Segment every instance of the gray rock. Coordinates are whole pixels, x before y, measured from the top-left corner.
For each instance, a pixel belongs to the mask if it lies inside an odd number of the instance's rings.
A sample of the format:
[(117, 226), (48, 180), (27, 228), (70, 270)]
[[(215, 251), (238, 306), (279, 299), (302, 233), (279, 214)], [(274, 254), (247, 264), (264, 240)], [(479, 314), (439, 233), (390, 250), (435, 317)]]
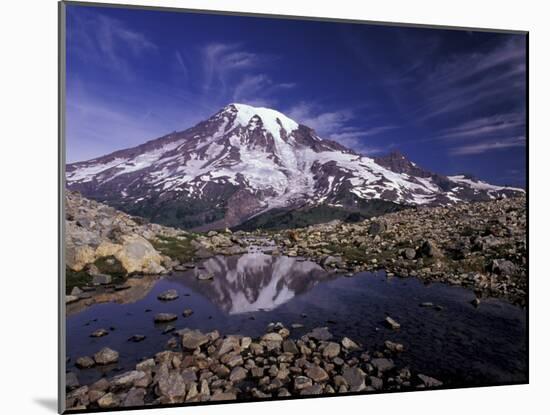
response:
[(144, 406), (144, 399), (147, 391), (143, 388), (132, 388), (125, 397), (122, 403), (122, 407), (127, 407)]
[(281, 342), (283, 341), (283, 337), (278, 333), (266, 333), (263, 337), (262, 335), (262, 340), (269, 342)]
[(494, 259), (491, 264), (491, 268), (492, 272), (502, 275), (510, 276), (517, 274), (517, 266), (512, 262), (508, 260), (500, 259)]
[(185, 349), (190, 350), (194, 350), (199, 347), (208, 343), (209, 341), (209, 337), (198, 330), (191, 330), (186, 332), (182, 336), (182, 345)]
[(183, 314), (184, 317), (188, 317), (192, 315), (193, 314), (193, 310), (189, 308), (187, 309), (185, 309), (182, 314)]
[(327, 327), (321, 327), (319, 328), (315, 328), (310, 332), (306, 334), (306, 336), (320, 341), (327, 341), (333, 338), (333, 336), (329, 331)]
[(334, 342), (328, 342), (324, 348), (322, 353), (325, 358), (331, 359), (335, 357), (340, 353), (341, 349), (339, 344)]
[(164, 293), (159, 294), (157, 298), (162, 301), (171, 301), (176, 299), (179, 298), (179, 295), (177, 291), (178, 290), (172, 289), (168, 290), (163, 292)]
[(233, 392), (228, 392), (216, 391), (211, 397), (210, 401), (219, 401), (236, 400), (237, 398), (236, 394)]
[(416, 252), (414, 249), (410, 248), (406, 248), (403, 252), (403, 256), (407, 259), (409, 260), (413, 260), (416, 256)]
[(94, 355), (94, 359), (96, 363), (97, 364), (104, 365), (114, 363), (118, 362), (119, 354), (118, 352), (107, 347), (105, 347), (95, 354)]
[(93, 275), (92, 284), (97, 285), (105, 285), (110, 284), (112, 283), (112, 279), (111, 275), (105, 274), (100, 274)]
[(422, 374), (418, 374), (419, 379), (422, 381), (425, 386), (430, 388), (433, 387), (438, 387), (443, 386), (443, 382), (440, 381), (432, 377), (425, 375)]
[(372, 236), (380, 235), (381, 234), (386, 231), (386, 226), (385, 222), (381, 221), (373, 221), (370, 225), (368, 229), (368, 233)]
[(245, 379), (247, 375), (247, 371), (241, 366), (235, 366), (231, 371), (229, 378), (230, 381), (236, 383), (240, 382)]
[(394, 368), (394, 363), (391, 359), (383, 358), (375, 358), (371, 360), (371, 364), (381, 373), (385, 372)]
[(109, 334), (109, 331), (103, 328), (101, 328), (94, 331), (94, 332), (90, 334), (90, 337), (101, 337), (105, 336)]
[(212, 280), (214, 277), (215, 276), (211, 273), (203, 272), (198, 274), (197, 279), (201, 281), (205, 281)]
[(106, 393), (108, 394), (103, 395), (97, 402), (100, 408), (104, 409), (109, 408), (113, 408), (119, 406), (119, 400), (117, 396), (115, 394), (111, 393)]
[(72, 295), (66, 295), (65, 298), (66, 304), (70, 304), (75, 302), (79, 300), (80, 298), (78, 296)]
[(386, 340), (385, 343), (385, 347), (391, 352), (395, 353), (399, 353), (404, 351), (404, 348), (403, 344), (398, 343), (388, 340)]
[(82, 294), (83, 292), (80, 288), (75, 286), (71, 291), (71, 296), (78, 296)]
[(176, 371), (170, 371), (166, 365), (162, 365), (157, 377), (158, 382), (157, 385), (158, 393), (161, 398), (161, 402), (166, 403), (180, 403), (184, 401), (186, 393), (186, 387), (182, 375)]
[(134, 371), (129, 371), (116, 376), (111, 379), (111, 388), (124, 388), (128, 389), (136, 382), (146, 377), (146, 373), (141, 371), (133, 370)]
[(359, 349), (359, 345), (352, 340), (347, 337), (344, 337), (341, 342), (342, 346), (346, 349), (351, 350), (355, 350)]
[(73, 372), (67, 372), (65, 378), (66, 388), (67, 390), (71, 390), (79, 387), (80, 385), (77, 375)]
[(83, 369), (92, 367), (95, 365), (95, 361), (89, 356), (84, 356), (78, 358), (75, 363), (77, 367), (81, 368)]
[(315, 385), (308, 386), (304, 388), (300, 391), (300, 395), (320, 395), (323, 391), (322, 386), (318, 384), (313, 384)]
[(313, 365), (306, 370), (306, 375), (310, 378), (315, 382), (323, 382), (329, 379), (329, 377), (326, 371), (322, 368), (316, 365)]
[(177, 319), (177, 315), (172, 313), (157, 313), (154, 318), (155, 322), (159, 323), (163, 323), (173, 321)]
[(312, 386), (312, 380), (309, 378), (305, 376), (298, 376), (294, 378), (294, 389), (299, 391), (307, 387)]
[(366, 386), (365, 383), (365, 373), (360, 369), (356, 367), (347, 367), (343, 369), (343, 377), (347, 385), (349, 385), (350, 391), (359, 391), (364, 390)]
[(284, 353), (290, 353), (295, 355), (300, 353), (294, 341), (290, 339), (286, 339), (288, 340), (284, 340), (282, 345)]
[(400, 325), (399, 323), (389, 316), (388, 315), (385, 319), (386, 324), (392, 329), (395, 330), (399, 330), (401, 326)]

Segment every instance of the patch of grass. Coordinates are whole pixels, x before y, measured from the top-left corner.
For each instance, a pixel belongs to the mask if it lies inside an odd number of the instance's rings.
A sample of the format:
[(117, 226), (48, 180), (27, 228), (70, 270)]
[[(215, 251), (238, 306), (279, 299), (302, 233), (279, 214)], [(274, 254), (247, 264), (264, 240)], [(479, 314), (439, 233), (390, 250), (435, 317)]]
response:
[(168, 256), (181, 262), (188, 262), (193, 259), (196, 249), (192, 246), (191, 241), (195, 238), (191, 235), (185, 238), (178, 238), (158, 235), (156, 238), (150, 241), (154, 248), (163, 254)]
[(67, 267), (66, 268), (66, 294), (69, 295), (74, 287), (80, 287), (91, 284), (92, 278), (88, 273), (82, 270), (80, 271), (74, 271)]
[[(113, 256), (99, 258), (93, 263), (98, 269), (100, 273), (111, 275), (113, 284), (118, 284), (123, 282), (126, 278), (127, 274), (121, 263)], [(74, 271), (67, 267), (66, 268), (66, 294), (70, 294), (70, 293), (74, 287), (79, 287), (90, 285), (92, 284), (93, 277), (89, 273), (84, 270), (78, 271)]]

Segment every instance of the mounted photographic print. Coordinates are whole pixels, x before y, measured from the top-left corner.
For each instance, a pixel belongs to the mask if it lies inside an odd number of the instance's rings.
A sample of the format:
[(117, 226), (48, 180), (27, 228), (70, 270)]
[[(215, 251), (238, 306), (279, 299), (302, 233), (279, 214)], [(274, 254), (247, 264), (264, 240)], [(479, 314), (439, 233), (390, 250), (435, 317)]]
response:
[(528, 131), (527, 82), (528, 32), (278, 16), (74, 2), (60, 2), (60, 413), (351, 395), (528, 383), (527, 135)]

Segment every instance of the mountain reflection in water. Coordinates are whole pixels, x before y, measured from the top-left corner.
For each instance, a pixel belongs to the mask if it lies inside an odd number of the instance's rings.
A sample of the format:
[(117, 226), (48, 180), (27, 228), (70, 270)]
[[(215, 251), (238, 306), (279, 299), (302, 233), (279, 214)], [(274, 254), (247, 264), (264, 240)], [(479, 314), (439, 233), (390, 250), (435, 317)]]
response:
[[(175, 282), (180, 282), (205, 296), (227, 314), (236, 314), (271, 310), (285, 303), (294, 297), (309, 290), (321, 281), (331, 279), (336, 276), (327, 272), (321, 267), (315, 263), (285, 256), (272, 256), (258, 252), (235, 256), (225, 257), (219, 256), (208, 259), (203, 263), (204, 269), (196, 269), (183, 274), (168, 277)], [(213, 275), (213, 279), (209, 281), (202, 281), (197, 278), (200, 273), (208, 273)]]

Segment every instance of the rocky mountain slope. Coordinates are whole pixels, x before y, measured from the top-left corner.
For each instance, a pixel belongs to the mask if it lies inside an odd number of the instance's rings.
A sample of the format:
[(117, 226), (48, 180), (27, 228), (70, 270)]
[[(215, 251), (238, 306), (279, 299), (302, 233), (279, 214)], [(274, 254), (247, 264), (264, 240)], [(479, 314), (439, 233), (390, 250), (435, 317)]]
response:
[(523, 193), (522, 189), (494, 186), (467, 176), (441, 176), (425, 171), (398, 154), (374, 159), (356, 153), (332, 141), (323, 139), (312, 129), (293, 120), (275, 110), (231, 103), (208, 119), (182, 132), (175, 132), (137, 146), (87, 161), (69, 164), (66, 169), (66, 179), (68, 188), (132, 214), (145, 217), (155, 222), (178, 227), (210, 229), (236, 226), (257, 215), (276, 209), (323, 205), (359, 211), (358, 205), (374, 200), (381, 200), (401, 205), (442, 205), (464, 201), (488, 200)]

